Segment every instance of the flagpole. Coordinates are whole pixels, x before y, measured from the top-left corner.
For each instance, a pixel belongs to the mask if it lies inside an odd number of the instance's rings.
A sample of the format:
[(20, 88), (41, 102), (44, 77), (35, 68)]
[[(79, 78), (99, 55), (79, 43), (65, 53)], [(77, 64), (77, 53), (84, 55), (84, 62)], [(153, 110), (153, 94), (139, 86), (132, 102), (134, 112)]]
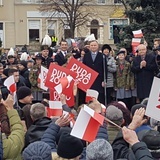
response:
[(104, 120), (105, 120), (115, 126), (120, 129), (121, 129), (123, 128), (112, 121), (105, 117), (104, 116)]
[(104, 88), (105, 102), (105, 106), (107, 106), (107, 98), (106, 85), (107, 84), (106, 77), (106, 67), (105, 63), (106, 59), (105, 55), (103, 53), (103, 62), (104, 72), (103, 70), (104, 74)]

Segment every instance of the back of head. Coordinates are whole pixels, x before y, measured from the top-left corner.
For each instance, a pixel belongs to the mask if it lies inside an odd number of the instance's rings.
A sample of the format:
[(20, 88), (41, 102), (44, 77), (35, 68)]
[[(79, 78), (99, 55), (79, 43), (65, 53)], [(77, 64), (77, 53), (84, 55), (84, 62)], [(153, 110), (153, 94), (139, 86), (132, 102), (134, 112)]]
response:
[(17, 91), (17, 99), (20, 100), (26, 97), (31, 95), (32, 94), (31, 89), (25, 86), (21, 86)]
[(119, 125), (121, 125), (123, 120), (123, 115), (122, 111), (113, 105), (109, 105), (106, 110), (106, 117), (110, 120)]
[(65, 128), (61, 129), (60, 134), (59, 132), (60, 136), (58, 142), (57, 153), (60, 157), (68, 159), (72, 159), (77, 157), (77, 156), (81, 155), (81, 154), (83, 150), (83, 144), (81, 140), (77, 138), (70, 135), (71, 129), (72, 128), (67, 127), (63, 127)]
[(30, 109), (30, 114), (33, 120), (36, 121), (34, 120), (40, 119), (46, 116), (46, 110), (44, 105), (40, 103), (36, 103), (32, 105)]
[(136, 104), (132, 106), (131, 111), (132, 116), (133, 116), (136, 110), (142, 108), (146, 109), (146, 105), (142, 104)]
[(29, 145), (28, 146), (28, 147), (24, 149), (22, 156), (24, 160), (49, 160), (53, 159), (51, 157), (51, 148), (47, 143), (40, 141), (36, 141), (38, 142), (34, 142)]
[(95, 140), (88, 145), (86, 149), (86, 160), (113, 160), (113, 150), (110, 144), (110, 143), (103, 139), (97, 139)]
[(150, 152), (154, 158), (160, 158), (160, 133), (158, 131), (152, 130), (148, 130), (150, 131), (146, 132), (142, 138), (142, 141), (145, 142)]

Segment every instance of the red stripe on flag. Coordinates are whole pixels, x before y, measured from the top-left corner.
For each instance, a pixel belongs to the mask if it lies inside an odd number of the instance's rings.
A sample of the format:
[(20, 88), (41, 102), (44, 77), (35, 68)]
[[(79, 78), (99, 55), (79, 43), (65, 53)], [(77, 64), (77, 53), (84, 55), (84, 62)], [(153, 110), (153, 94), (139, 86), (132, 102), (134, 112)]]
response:
[(95, 140), (96, 136), (100, 126), (99, 122), (98, 122), (94, 119), (91, 117), (89, 121), (86, 129), (82, 138), (84, 140), (88, 141), (89, 142), (93, 142), (91, 141)]
[(94, 112), (94, 119), (102, 125), (104, 120), (104, 117), (98, 113)]
[(9, 85), (9, 90), (12, 94), (13, 93), (16, 91), (16, 84), (15, 83), (10, 86)]
[(136, 34), (138, 33), (134, 34), (135, 39), (136, 38), (140, 38), (144, 36), (143, 35), (142, 33)]
[(55, 116), (61, 116), (62, 114), (62, 109), (52, 109), (48, 107), (47, 108), (47, 115), (48, 117)]

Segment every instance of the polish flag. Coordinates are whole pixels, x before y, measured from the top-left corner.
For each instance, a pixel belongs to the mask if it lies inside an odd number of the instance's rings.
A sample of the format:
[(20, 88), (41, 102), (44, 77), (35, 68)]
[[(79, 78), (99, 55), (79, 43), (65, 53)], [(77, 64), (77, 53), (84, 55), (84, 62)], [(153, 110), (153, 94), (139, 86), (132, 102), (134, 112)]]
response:
[(141, 40), (140, 38), (132, 38), (132, 46), (138, 46), (140, 44)]
[(97, 99), (99, 94), (96, 90), (91, 89), (87, 89), (86, 96), (86, 100), (85, 100), (87, 104), (88, 102), (93, 100), (93, 98)]
[(62, 105), (63, 104), (59, 101), (49, 101), (49, 107), (47, 107), (47, 116), (51, 118), (51, 117), (56, 116), (61, 116), (63, 112)]
[(12, 76), (9, 76), (4, 82), (4, 87), (5, 85), (10, 92), (10, 93), (14, 94), (12, 93), (16, 92), (16, 84), (14, 78), (13, 74)]
[(134, 36), (134, 38), (142, 38), (143, 36), (142, 30), (140, 29), (141, 30), (132, 31), (132, 32)]
[(61, 94), (66, 87), (68, 87), (73, 79), (73, 77), (69, 75), (66, 77), (64, 77), (60, 78), (60, 83), (56, 86), (54, 87), (58, 94)]
[(89, 142), (93, 142), (91, 141), (95, 140), (96, 136), (100, 126), (101, 125), (103, 124), (104, 118), (103, 116), (97, 113), (93, 110), (85, 105), (84, 104), (84, 108), (82, 108), (78, 116), (74, 125), (70, 134), (73, 136), (74, 136), (81, 139), (85, 140)]

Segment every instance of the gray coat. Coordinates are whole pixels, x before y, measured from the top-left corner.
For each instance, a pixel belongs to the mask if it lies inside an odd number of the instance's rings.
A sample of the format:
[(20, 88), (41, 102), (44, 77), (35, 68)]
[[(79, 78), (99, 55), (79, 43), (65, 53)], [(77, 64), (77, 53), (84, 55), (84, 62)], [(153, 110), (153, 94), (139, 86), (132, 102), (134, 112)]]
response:
[(114, 77), (113, 73), (117, 72), (116, 71), (116, 63), (114, 59), (110, 54), (107, 58), (107, 70), (108, 68), (107, 77), (107, 88), (112, 87), (113, 87), (114, 81)]

